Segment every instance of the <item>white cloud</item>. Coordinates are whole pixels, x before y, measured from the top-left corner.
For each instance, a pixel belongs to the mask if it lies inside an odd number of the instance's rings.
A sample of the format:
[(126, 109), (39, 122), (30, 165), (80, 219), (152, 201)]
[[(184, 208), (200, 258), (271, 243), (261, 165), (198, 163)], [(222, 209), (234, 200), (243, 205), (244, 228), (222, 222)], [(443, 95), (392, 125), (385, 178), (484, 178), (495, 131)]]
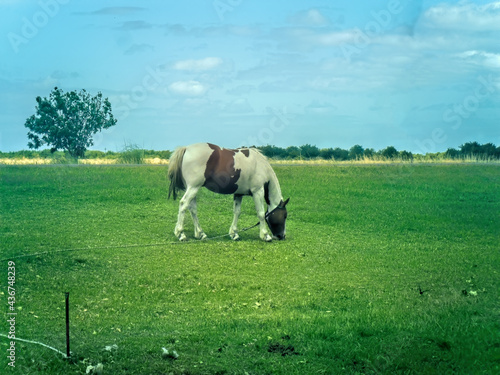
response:
[(359, 30), (345, 30), (343, 31), (334, 31), (334, 32), (318, 34), (309, 36), (308, 38), (310, 41), (320, 45), (327, 46), (332, 46), (339, 45), (345, 43), (357, 43), (361, 35)]
[(187, 60), (182, 60), (174, 63), (173, 68), (177, 70), (198, 71), (205, 71), (215, 69), (223, 63), (223, 60), (217, 57), (209, 57), (197, 60), (193, 59)]
[(331, 47), (339, 47), (344, 45), (355, 46), (360, 48), (364, 48), (371, 44), (378, 43), (384, 43), (388, 42), (393, 43), (397, 42), (399, 45), (403, 40), (403, 44), (407, 42), (408, 36), (404, 34), (382, 31), (375, 33), (366, 32), (359, 28), (340, 30), (328, 31), (321, 29), (321, 31), (303, 28), (289, 29), (286, 36), (293, 40), (295, 44), (305, 49)]
[(485, 31), (500, 30), (500, 2), (499, 1), (481, 5), (468, 2), (461, 2), (458, 4), (448, 4), (444, 3), (431, 8), (425, 12), (425, 19), (428, 25), (439, 28), (447, 28), (451, 29)]
[(474, 50), (470, 50), (457, 55), (461, 58), (465, 60), (484, 67), (489, 68), (500, 68), (500, 54), (498, 54), (487, 52)]
[(178, 81), (173, 83), (169, 86), (169, 90), (174, 93), (179, 95), (195, 97), (204, 95), (207, 92), (208, 88), (201, 83), (197, 81), (192, 80), (190, 81)]

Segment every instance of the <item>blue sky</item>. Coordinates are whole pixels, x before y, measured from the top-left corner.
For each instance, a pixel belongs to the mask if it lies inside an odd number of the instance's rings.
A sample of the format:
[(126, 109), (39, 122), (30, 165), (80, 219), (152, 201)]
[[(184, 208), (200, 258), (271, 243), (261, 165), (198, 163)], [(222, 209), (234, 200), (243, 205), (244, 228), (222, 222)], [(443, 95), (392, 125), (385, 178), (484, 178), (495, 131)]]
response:
[(308, 143), (323, 147), (349, 148), (356, 144), (378, 150), (390, 145), (418, 153), (441, 151), (471, 141), (500, 143), (500, 1), (373, 0), (338, 0), (284, 1), (232, 0), (150, 1), (0, 0), (0, 151), (13, 151), (27, 148), (25, 121), (34, 112), (36, 96), (48, 96), (55, 85), (66, 91), (85, 89), (94, 95), (99, 91), (111, 101), (118, 125), (96, 136), (94, 149), (118, 151), (128, 142), (149, 149), (163, 150), (201, 141), (209, 141), (226, 147), (273, 144), (283, 147)]

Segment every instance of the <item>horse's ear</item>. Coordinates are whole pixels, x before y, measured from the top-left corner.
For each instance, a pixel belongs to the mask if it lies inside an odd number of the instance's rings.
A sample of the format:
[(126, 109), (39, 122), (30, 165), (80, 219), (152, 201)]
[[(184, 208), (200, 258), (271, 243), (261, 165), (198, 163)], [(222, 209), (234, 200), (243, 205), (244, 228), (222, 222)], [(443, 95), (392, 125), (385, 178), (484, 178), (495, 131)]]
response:
[(288, 203), (290, 199), (289, 197), (286, 201), (285, 199), (285, 202), (282, 202), (281, 207), (283, 207), (284, 208)]

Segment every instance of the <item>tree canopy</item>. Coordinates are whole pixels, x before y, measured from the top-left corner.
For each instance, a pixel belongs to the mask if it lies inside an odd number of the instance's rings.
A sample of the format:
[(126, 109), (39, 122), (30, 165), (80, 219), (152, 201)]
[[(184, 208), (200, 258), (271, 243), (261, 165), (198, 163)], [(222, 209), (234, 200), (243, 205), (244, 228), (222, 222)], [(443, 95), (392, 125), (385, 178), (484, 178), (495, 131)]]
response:
[(83, 157), (87, 148), (93, 145), (93, 135), (100, 131), (116, 124), (117, 120), (113, 117), (111, 105), (107, 98), (103, 99), (100, 92), (95, 96), (91, 96), (85, 89), (79, 92), (73, 91), (64, 93), (61, 89), (55, 87), (48, 98), (37, 97), (36, 113), (28, 118), (25, 123), (25, 127), (29, 129), (28, 136), (30, 140), (27, 147), (37, 149), (46, 144), (52, 147), (50, 151), (54, 152), (60, 149), (68, 151), (71, 156), (76, 158)]

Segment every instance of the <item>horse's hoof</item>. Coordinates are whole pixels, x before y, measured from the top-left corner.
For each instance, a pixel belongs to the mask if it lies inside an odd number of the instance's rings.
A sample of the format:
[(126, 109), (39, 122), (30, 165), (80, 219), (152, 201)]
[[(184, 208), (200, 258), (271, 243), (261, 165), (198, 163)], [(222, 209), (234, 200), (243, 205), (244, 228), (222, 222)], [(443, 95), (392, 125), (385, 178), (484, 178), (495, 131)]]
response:
[(272, 237), (268, 234), (267, 233), (263, 239), (263, 240), (267, 242), (271, 242), (272, 241)]
[(204, 240), (208, 237), (207, 236), (205, 233), (201, 233), (200, 237), (199, 235), (199, 240)]
[(240, 240), (240, 236), (236, 233), (230, 235), (232, 240), (234, 241), (238, 241)]
[(187, 241), (187, 238), (185, 234), (183, 232), (179, 237), (179, 241)]

